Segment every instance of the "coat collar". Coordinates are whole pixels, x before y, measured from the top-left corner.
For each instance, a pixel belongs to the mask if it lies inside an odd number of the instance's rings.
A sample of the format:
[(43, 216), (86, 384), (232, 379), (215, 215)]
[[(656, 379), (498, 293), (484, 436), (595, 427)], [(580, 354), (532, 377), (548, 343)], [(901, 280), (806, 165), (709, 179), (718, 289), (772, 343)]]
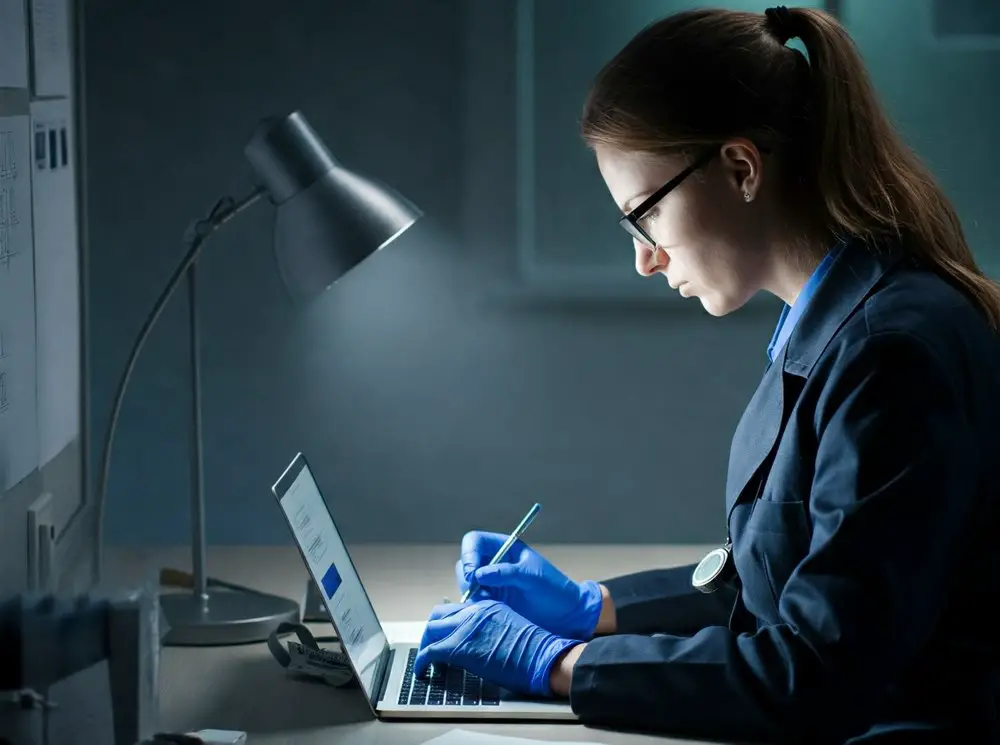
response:
[(748, 486), (759, 483), (755, 475), (766, 478), (766, 469), (762, 467), (776, 448), (789, 414), (796, 402), (801, 385), (792, 386), (786, 377), (785, 372), (800, 379), (807, 377), (832, 338), (885, 274), (903, 258), (903, 252), (897, 248), (880, 248), (869, 246), (859, 241), (850, 241), (841, 251), (818, 287), (790, 336), (778, 356), (765, 372), (737, 427), (731, 447), (726, 491), (727, 514), (731, 517), (734, 506), (749, 492)]
[(783, 368), (787, 372), (804, 377), (808, 376), (820, 356), (836, 333), (886, 273), (902, 259), (904, 254), (900, 248), (875, 246), (856, 241), (849, 241), (836, 257), (827, 275), (823, 278), (785, 345)]

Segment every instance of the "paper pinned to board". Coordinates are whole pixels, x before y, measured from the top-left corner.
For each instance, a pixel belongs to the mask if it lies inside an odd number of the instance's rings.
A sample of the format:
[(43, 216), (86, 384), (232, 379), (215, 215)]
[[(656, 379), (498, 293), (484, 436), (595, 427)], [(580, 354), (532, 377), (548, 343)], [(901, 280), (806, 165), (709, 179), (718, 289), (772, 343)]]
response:
[(34, 93), (36, 97), (68, 97), (72, 94), (70, 39), (70, 0), (31, 0), (30, 6), (32, 39), (32, 50)]
[(36, 316), (30, 146), (30, 118), (24, 116), (0, 117), (0, 497), (39, 467), (36, 374)]
[(71, 105), (66, 98), (30, 102), (32, 127), (30, 167), (34, 169), (31, 184), (33, 219), (35, 295), (37, 416), (38, 458), (40, 465), (49, 463), (80, 435), (80, 339), (79, 254), (75, 167), (75, 143)]
[(424, 743), (424, 745), (600, 745), (599, 743), (578, 741), (566, 741), (562, 740), (556, 741), (532, 739), (475, 732), (461, 729), (455, 729)]

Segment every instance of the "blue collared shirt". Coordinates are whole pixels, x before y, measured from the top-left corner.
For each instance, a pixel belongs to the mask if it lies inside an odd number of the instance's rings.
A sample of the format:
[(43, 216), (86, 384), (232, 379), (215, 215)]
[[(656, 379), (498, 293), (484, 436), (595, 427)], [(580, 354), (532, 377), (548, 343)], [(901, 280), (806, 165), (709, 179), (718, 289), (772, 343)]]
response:
[(823, 278), (825, 277), (844, 244), (840, 243), (827, 254), (810, 276), (796, 300), (791, 306), (784, 304), (775, 330), (767, 349), (768, 357), (772, 362), (789, 338), (795, 326)]

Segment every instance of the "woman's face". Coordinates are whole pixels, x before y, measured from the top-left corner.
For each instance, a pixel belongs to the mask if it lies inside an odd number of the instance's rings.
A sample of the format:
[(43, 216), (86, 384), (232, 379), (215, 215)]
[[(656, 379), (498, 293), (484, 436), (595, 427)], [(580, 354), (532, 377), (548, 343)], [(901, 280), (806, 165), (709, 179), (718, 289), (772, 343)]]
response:
[[(636, 271), (645, 276), (661, 275), (684, 297), (698, 297), (707, 312), (719, 317), (736, 310), (765, 285), (769, 269), (769, 255), (762, 204), (757, 201), (761, 184), (759, 155), (752, 145), (736, 142), (720, 146), (720, 153), (670, 192), (640, 220), (640, 225), (656, 244), (655, 249), (634, 239)], [(596, 152), (599, 169), (615, 202), (624, 214), (686, 168), (691, 161), (678, 157), (655, 157), (597, 145)]]

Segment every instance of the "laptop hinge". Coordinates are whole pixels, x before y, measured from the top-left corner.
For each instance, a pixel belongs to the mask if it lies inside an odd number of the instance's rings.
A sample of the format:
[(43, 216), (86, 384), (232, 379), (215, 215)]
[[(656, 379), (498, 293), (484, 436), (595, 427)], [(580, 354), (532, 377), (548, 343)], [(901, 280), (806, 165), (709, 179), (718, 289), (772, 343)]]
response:
[(387, 654), (383, 654), (381, 660), (377, 678), (378, 685), (373, 703), (376, 707), (384, 698), (393, 665), (393, 661), (396, 650), (391, 647), (387, 647)]

